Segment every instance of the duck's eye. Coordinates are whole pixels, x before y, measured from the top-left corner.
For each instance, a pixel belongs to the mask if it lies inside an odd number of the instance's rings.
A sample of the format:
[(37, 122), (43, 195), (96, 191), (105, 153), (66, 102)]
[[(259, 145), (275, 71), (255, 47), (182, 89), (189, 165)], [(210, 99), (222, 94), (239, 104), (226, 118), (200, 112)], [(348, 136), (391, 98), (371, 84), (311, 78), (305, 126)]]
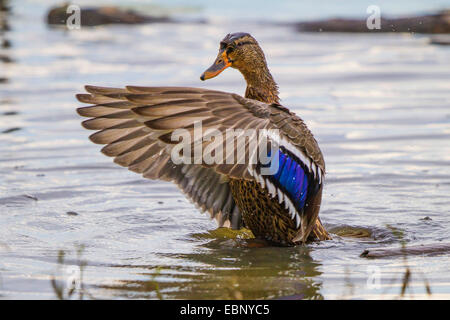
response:
[(229, 54), (233, 52), (234, 51), (234, 47), (229, 47), (226, 49), (226, 53)]
[(223, 42), (220, 43), (220, 48), (221, 50), (225, 50), (227, 46), (227, 44)]

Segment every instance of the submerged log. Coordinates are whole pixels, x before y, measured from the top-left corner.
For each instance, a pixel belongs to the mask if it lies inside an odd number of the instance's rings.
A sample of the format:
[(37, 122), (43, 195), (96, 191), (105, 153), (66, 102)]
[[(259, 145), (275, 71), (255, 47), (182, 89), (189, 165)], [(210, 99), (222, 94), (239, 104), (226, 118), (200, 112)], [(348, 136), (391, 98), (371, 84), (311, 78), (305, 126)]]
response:
[(412, 255), (435, 254), (446, 254), (450, 253), (450, 243), (437, 243), (435, 244), (421, 245), (405, 247), (385, 248), (377, 248), (367, 249), (359, 256), (367, 258), (378, 258), (396, 256)]
[[(109, 24), (137, 24), (163, 22), (173, 22), (169, 17), (164, 17), (144, 15), (131, 10), (126, 10), (110, 6), (106, 6), (104, 7), (80, 7), (81, 26), (95, 26)], [(68, 4), (51, 8), (47, 15), (47, 23), (51, 25), (65, 25), (67, 20), (72, 13), (67, 13)]]
[(381, 19), (380, 29), (369, 29), (366, 24), (366, 19), (331, 19), (307, 22), (303, 22), (297, 23), (297, 27), (298, 31), (315, 32), (350, 32), (355, 33), (372, 32), (402, 32), (415, 33), (438, 34), (436, 33), (445, 34), (450, 33), (450, 10), (445, 10), (435, 14), (403, 18)]
[(439, 36), (435, 36), (431, 37), (430, 42), (431, 44), (440, 45), (450, 45), (450, 35), (437, 35)]

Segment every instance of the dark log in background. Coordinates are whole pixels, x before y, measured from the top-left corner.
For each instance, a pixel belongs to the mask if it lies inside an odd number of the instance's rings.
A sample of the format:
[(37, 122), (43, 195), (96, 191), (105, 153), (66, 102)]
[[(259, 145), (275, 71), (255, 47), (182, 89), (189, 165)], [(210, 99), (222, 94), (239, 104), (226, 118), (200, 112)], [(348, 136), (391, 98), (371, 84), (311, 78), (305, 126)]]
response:
[(410, 255), (436, 254), (446, 254), (450, 253), (450, 243), (438, 243), (434, 244), (422, 245), (406, 247), (390, 248), (380, 248), (366, 249), (361, 255), (361, 257), (370, 258), (379, 258), (395, 256)]
[(450, 34), (450, 10), (445, 10), (435, 14), (412, 17), (387, 19), (381, 18), (381, 29), (369, 29), (366, 24), (366, 19), (343, 19), (339, 18), (307, 22), (301, 22), (297, 23), (297, 30), (305, 32), (349, 32), (353, 33), (400, 32), (434, 34)]

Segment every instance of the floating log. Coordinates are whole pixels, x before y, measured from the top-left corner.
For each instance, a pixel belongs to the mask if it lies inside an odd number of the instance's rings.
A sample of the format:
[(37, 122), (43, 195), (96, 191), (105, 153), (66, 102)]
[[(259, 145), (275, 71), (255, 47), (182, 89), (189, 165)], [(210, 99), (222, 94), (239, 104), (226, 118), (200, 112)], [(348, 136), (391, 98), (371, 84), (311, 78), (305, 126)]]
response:
[(450, 35), (438, 35), (430, 38), (430, 42), (431, 44), (440, 45), (450, 45)]
[(450, 253), (450, 243), (436, 243), (434, 244), (422, 245), (402, 247), (388, 248), (373, 248), (364, 250), (360, 256), (367, 258), (378, 258), (396, 256), (412, 255), (435, 254), (446, 254)]
[[(81, 26), (95, 26), (109, 24), (134, 24), (172, 22), (172, 21), (169, 17), (161, 16), (163, 17), (144, 15), (131, 10), (126, 10), (116, 7), (106, 6), (104, 7), (80, 7), (80, 14)], [(72, 13), (67, 13), (68, 4), (51, 8), (48, 13), (47, 18), (47, 23), (51, 25), (65, 25), (67, 20)]]
[(381, 22), (380, 29), (369, 29), (366, 23), (366, 19), (331, 19), (307, 22), (303, 22), (297, 23), (297, 27), (298, 31), (315, 32), (342, 32), (363, 33), (386, 32), (401, 32), (414, 33), (437, 34), (446, 34), (450, 33), (450, 10), (445, 10), (435, 14), (402, 18), (395, 18), (389, 19), (381, 18)]

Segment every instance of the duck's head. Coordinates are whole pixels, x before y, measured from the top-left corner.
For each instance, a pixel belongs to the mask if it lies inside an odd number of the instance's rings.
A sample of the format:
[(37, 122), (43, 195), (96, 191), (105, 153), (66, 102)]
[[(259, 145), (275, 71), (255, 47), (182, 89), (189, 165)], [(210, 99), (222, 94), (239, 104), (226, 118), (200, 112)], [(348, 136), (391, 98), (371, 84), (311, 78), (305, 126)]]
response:
[(242, 73), (247, 83), (246, 97), (266, 102), (278, 102), (278, 88), (269, 71), (263, 51), (256, 40), (248, 33), (241, 32), (229, 34), (220, 42), (219, 52), (217, 57), (213, 64), (201, 75), (200, 80), (206, 80), (212, 78), (218, 75), (224, 70), (229, 67), (237, 69)]
[(200, 80), (206, 80), (215, 77), (228, 67), (231, 67), (239, 70), (245, 75), (250, 72), (258, 72), (256, 71), (267, 69), (266, 62), (264, 54), (257, 41), (248, 33), (239, 32), (237, 33), (228, 34), (220, 43), (219, 52), (217, 57), (213, 64), (201, 75)]

